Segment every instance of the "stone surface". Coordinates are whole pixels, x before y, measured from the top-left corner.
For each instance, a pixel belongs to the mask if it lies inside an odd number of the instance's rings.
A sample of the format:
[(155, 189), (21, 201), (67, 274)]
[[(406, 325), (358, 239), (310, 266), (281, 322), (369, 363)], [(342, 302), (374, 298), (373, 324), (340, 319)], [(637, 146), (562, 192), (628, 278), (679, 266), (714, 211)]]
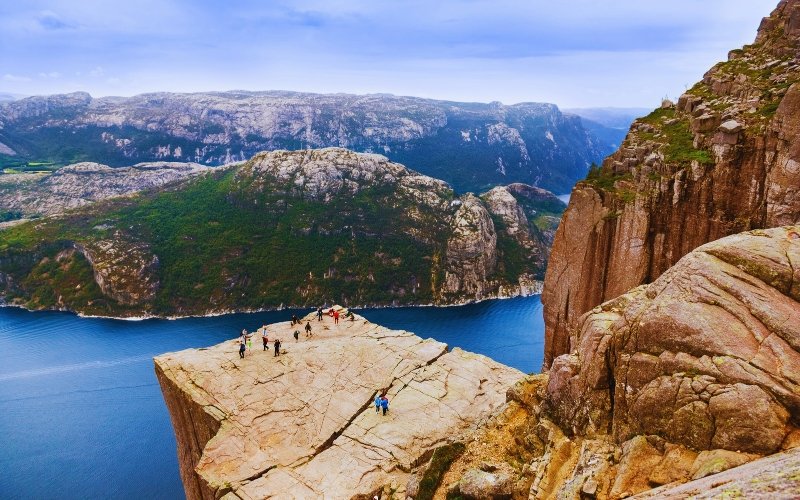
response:
[(475, 500), (487, 500), (507, 498), (511, 498), (513, 482), (509, 474), (504, 472), (488, 472), (478, 469), (471, 469), (465, 473), (458, 484), (459, 491), (462, 496), (468, 499)]
[(0, 175), (0, 210), (19, 211), (25, 216), (38, 215), (52, 215), (114, 197), (129, 195), (149, 189), (157, 188), (205, 173), (214, 169), (210, 167), (192, 163), (162, 162), (142, 163), (129, 167), (112, 168), (106, 165), (89, 162), (83, 162), (64, 167), (49, 175), (26, 174)]
[(773, 13), (762, 22), (755, 43), (731, 53), (731, 60), (717, 64), (671, 108), (661, 109), (634, 123), (619, 150), (604, 161), (600, 176), (577, 184), (556, 235), (549, 262), (542, 299), (546, 326), (544, 366), (549, 367), (555, 358), (576, 348), (569, 345), (569, 334), (583, 314), (639, 285), (653, 282), (682, 257), (704, 243), (747, 230), (800, 223), (800, 83), (800, 65), (800, 37), (793, 27), (798, 0), (781, 1)]
[(800, 497), (800, 448), (770, 456), (733, 468), (721, 473), (680, 485), (667, 485), (647, 491), (633, 497), (638, 499), (651, 498), (670, 500), (685, 499), (740, 498), (770, 500), (775, 499), (787, 499)]
[(697, 450), (720, 449), (761, 454), (777, 453), (786, 437), (800, 422), (800, 379), (800, 238), (793, 238), (800, 226), (754, 231), (728, 237), (697, 248), (649, 286), (640, 287), (600, 306), (582, 317), (571, 341), (575, 353), (556, 358), (551, 369), (546, 404), (555, 421), (571, 432), (590, 435), (611, 431), (619, 443), (641, 434), (650, 434)]
[[(315, 336), (295, 343), (290, 336), (294, 328), (288, 323), (269, 325), (270, 337), (282, 338), (284, 352), (279, 358), (258, 348), (239, 360), (236, 339), (216, 346), (167, 354), (155, 358), (156, 370), (176, 432), (181, 473), (188, 498), (212, 498), (231, 493), (241, 498), (343, 498), (375, 492), (394, 481), (396, 485), (406, 485), (410, 470), (425, 460), (434, 446), (477, 425), (503, 404), (505, 391), (523, 374), (481, 356), (455, 349), (449, 352), (444, 344), (369, 323), (361, 317), (335, 325), (327, 315), (322, 323), (312, 320)], [(391, 407), (386, 417), (375, 412), (373, 402), (376, 393), (387, 392)]]

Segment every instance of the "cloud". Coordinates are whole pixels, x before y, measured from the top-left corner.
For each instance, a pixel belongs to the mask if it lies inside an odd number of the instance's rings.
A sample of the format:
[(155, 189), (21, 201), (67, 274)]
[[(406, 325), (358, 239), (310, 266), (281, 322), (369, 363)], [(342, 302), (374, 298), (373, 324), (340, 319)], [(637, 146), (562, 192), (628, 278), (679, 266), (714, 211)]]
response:
[(89, 76), (97, 78), (102, 77), (105, 73), (104, 69), (100, 66), (98, 66), (88, 72)]
[(25, 76), (10, 74), (7, 73), (3, 75), (3, 79), (4, 81), (13, 82), (30, 82), (31, 78)]
[(54, 31), (72, 29), (76, 27), (76, 26), (63, 20), (59, 15), (52, 11), (44, 11), (37, 16), (37, 20), (39, 25), (46, 30)]
[(61, 77), (62, 76), (60, 72), (54, 71), (50, 71), (52, 72), (42, 72), (38, 73), (39, 78), (50, 79), (56, 79)]

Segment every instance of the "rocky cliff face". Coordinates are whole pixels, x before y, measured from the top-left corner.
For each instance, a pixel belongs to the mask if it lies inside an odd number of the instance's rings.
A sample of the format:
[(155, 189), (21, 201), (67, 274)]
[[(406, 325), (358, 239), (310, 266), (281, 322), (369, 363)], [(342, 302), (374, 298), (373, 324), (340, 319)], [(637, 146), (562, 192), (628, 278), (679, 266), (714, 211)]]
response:
[(261, 152), (249, 161), (220, 168), (173, 164), (144, 165), (116, 169), (94, 164), (73, 165), (49, 176), (21, 174), (0, 193), (0, 211), (18, 210), (24, 215), (53, 214), (0, 232), (0, 275), (6, 301), (32, 308), (56, 308), (103, 315), (179, 315), (337, 302), (354, 305), (454, 303), (538, 292), (551, 238), (564, 204), (547, 191), (520, 184), (495, 189), (481, 198), (468, 193), (458, 198), (447, 183), (410, 170), (379, 155), (330, 148), (322, 150)]
[[(683, 498), (708, 489), (722, 496), (736, 494), (793, 499), (800, 490), (800, 477), (795, 473), (800, 441), (800, 386), (797, 379), (800, 372), (800, 225), (738, 234), (704, 245), (687, 255), (652, 284), (635, 289), (582, 315), (570, 343), (574, 352), (557, 357), (548, 373), (525, 377), (508, 391), (508, 405), (466, 441), (466, 449), (443, 476), (435, 497), (563, 499), (617, 499), (645, 492), (642, 497)], [(427, 464), (414, 474), (424, 477), (432, 465)]]
[(546, 328), (545, 367), (559, 355), (570, 351), (569, 333), (584, 312), (641, 284), (652, 282), (691, 250), (707, 242), (744, 230), (796, 223), (800, 220), (800, 139), (797, 116), (800, 103), (800, 32), (797, 25), (799, 1), (782, 1), (771, 15), (762, 22), (755, 43), (730, 53), (728, 61), (716, 65), (675, 104), (666, 101), (661, 108), (634, 123), (622, 147), (575, 188), (554, 243), (543, 294)]
[[(162, 355), (155, 359), (156, 372), (175, 428), (181, 474), (188, 498), (357, 498), (388, 491), (402, 499), (410, 470), (428, 459), (435, 448), (474, 427), (503, 404), (505, 391), (523, 374), (478, 355), (458, 350), (448, 351), (446, 345), (402, 331), (389, 330), (356, 316), (354, 321), (342, 320), (337, 326), (326, 316), (323, 322), (312, 321), (314, 336), (297, 342), (289, 341), (294, 327), (285, 322), (269, 326), (270, 337), (283, 339), (283, 354), (278, 357), (258, 349), (239, 359), (235, 340), (209, 348)], [(391, 405), (386, 417), (375, 412), (372, 401), (378, 392), (387, 394)]]
[(385, 95), (327, 95), (286, 92), (224, 92), (192, 94), (153, 93), (127, 98), (94, 98), (84, 93), (29, 98), (0, 104), (0, 153), (16, 158), (67, 163), (84, 160), (101, 161), (113, 166), (128, 165), (135, 161), (190, 161), (211, 165), (242, 161), (263, 150), (339, 147), (383, 154), (418, 171), (450, 182), (457, 191), (482, 191), (494, 185), (523, 182), (564, 193), (585, 174), (591, 162), (599, 161), (614, 148), (586, 131), (579, 117), (562, 114), (555, 105), (530, 103), (516, 105), (461, 103)]

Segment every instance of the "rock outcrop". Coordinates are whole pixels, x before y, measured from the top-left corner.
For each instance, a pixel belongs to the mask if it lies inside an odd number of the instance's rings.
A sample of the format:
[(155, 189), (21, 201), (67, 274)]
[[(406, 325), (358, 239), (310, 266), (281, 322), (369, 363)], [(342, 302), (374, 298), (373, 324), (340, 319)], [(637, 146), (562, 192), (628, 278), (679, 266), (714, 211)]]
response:
[[(0, 293), (8, 302), (34, 309), (57, 308), (104, 316), (190, 315), (339, 302), (350, 305), (448, 304), (539, 293), (550, 240), (564, 205), (550, 192), (520, 184), (495, 189), (481, 198), (469, 193), (458, 198), (446, 182), (417, 173), (380, 155), (330, 148), (320, 150), (263, 152), (244, 163), (212, 168), (189, 165), (156, 165), (114, 169), (93, 163), (67, 167), (46, 178), (23, 174), (0, 195), (0, 210), (22, 210), (24, 214), (60, 212), (0, 231), (0, 274)], [(52, 262), (65, 246), (80, 250), (82, 258), (74, 257), (56, 273)]]
[(77, 154), (118, 167), (138, 161), (191, 161), (211, 166), (245, 160), (264, 150), (340, 147), (362, 152), (383, 154), (422, 173), (448, 181), (459, 192), (482, 191), (496, 185), (522, 182), (563, 193), (586, 174), (589, 165), (612, 152), (615, 145), (584, 128), (580, 117), (561, 113), (554, 104), (524, 103), (507, 106), (500, 103), (463, 103), (387, 95), (328, 95), (293, 92), (243, 92), (239, 91), (187, 94), (157, 93), (126, 97), (93, 98), (85, 93), (33, 97), (0, 104), (0, 154), (7, 150), (16, 154), (15, 159), (37, 161), (69, 161)]
[(553, 360), (545, 404), (556, 423), (571, 433), (590, 436), (610, 432), (618, 443), (640, 435), (656, 435), (665, 441), (697, 450), (721, 449), (765, 455), (777, 452), (800, 422), (800, 226), (753, 231), (732, 236), (702, 246), (686, 256), (653, 283), (639, 288), (601, 305), (582, 317), (570, 343), (574, 350)]
[[(412, 469), (429, 458), (433, 449), (481, 423), (504, 403), (504, 393), (523, 374), (478, 355), (468, 353), (429, 339), (424, 340), (408, 332), (389, 330), (356, 315), (353, 321), (341, 320), (337, 326), (327, 315), (322, 323), (310, 318), (314, 336), (291, 341), (292, 331), (303, 327), (282, 323), (268, 326), (270, 339), (281, 338), (284, 347), (279, 358), (259, 347), (240, 360), (235, 339), (206, 349), (193, 349), (155, 357), (155, 368), (175, 428), (181, 474), (188, 498), (347, 498), (380, 493), (385, 486), (401, 497)], [(373, 399), (377, 393), (387, 393), (391, 407), (385, 416), (374, 412)]]
[(794, 25), (800, 1), (785, 0), (761, 24), (755, 43), (730, 52), (728, 60), (715, 66), (675, 104), (666, 100), (661, 108), (635, 122), (620, 149), (575, 187), (553, 245), (543, 296), (546, 329), (545, 368), (559, 355), (570, 352), (569, 333), (583, 313), (643, 283), (651, 283), (691, 250), (707, 242), (745, 230), (795, 224), (800, 221), (800, 125), (798, 121), (800, 102), (800, 34)]
[[(437, 484), (436, 499), (460, 495), (465, 498), (617, 499), (647, 492), (643, 497), (686, 498), (697, 492), (709, 498), (738, 491), (747, 498), (795, 498), (800, 482), (797, 450), (800, 437), (800, 225), (739, 233), (704, 245), (690, 253), (650, 285), (640, 286), (583, 314), (569, 342), (573, 352), (556, 357), (548, 373), (526, 376), (507, 391), (508, 404), (465, 441), (466, 447)], [(433, 464), (427, 464), (414, 474), (418, 478)]]
[(142, 163), (129, 167), (112, 168), (98, 163), (85, 162), (66, 166), (49, 175), (29, 174), (0, 175), (0, 211), (19, 211), (24, 217), (59, 214), (66, 210), (84, 206), (113, 197), (124, 196), (174, 183), (211, 171), (212, 167), (189, 163), (164, 162)]

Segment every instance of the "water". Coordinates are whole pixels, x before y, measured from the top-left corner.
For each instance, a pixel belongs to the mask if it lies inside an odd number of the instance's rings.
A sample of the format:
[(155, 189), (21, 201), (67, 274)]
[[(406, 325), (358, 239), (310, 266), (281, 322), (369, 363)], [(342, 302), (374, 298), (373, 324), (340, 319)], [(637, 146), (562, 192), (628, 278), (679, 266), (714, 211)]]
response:
[[(252, 329), (264, 323), (288, 320), (292, 313), (304, 314), (310, 311), (286, 311), (175, 320), (124, 321), (80, 318), (66, 313), (44, 312), (32, 313), (15, 309), (0, 309), (0, 498), (183, 498), (183, 491), (179, 476), (173, 431), (153, 369), (152, 357), (160, 353), (214, 344), (233, 337), (244, 328)], [(372, 321), (391, 328), (404, 329), (485, 355), (526, 372), (538, 371), (542, 361), (543, 323), (539, 296), (444, 308), (369, 309), (358, 312)]]

